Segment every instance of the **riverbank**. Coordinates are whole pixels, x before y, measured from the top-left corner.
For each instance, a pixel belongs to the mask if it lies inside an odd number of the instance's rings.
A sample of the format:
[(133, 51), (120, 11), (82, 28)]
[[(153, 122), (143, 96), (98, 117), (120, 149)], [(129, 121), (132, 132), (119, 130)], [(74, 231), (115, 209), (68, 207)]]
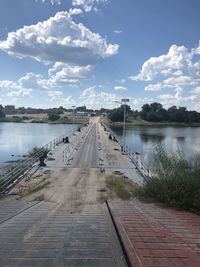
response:
[[(126, 126), (138, 126), (155, 127), (200, 127), (200, 123), (183, 123), (165, 122), (150, 122), (137, 119), (139, 120), (126, 121)], [(102, 119), (103, 123), (104, 123), (110, 127), (117, 128), (122, 128), (123, 126), (123, 122), (113, 122), (106, 118), (104, 118)]]
[(58, 124), (85, 124), (89, 122), (89, 118), (85, 116), (74, 116), (74, 117), (70, 114), (62, 114), (58, 120), (53, 121), (48, 119), (48, 118), (47, 114), (19, 114), (15, 115), (8, 115), (4, 118), (0, 118), (0, 123), (2, 122), (21, 123), (39, 123)]

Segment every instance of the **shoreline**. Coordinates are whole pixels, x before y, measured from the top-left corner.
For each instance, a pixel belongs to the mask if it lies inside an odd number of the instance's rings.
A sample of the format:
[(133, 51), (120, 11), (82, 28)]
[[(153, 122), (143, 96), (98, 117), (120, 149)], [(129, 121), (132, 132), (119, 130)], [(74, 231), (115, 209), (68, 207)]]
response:
[[(136, 120), (131, 122), (127, 121), (126, 124), (127, 128), (129, 126), (136, 126), (153, 127), (191, 127), (193, 128), (200, 127), (200, 123), (183, 123), (165, 122), (151, 122)], [(103, 119), (103, 122), (110, 127), (117, 128), (122, 128), (123, 126), (123, 122), (113, 122), (107, 119)]]

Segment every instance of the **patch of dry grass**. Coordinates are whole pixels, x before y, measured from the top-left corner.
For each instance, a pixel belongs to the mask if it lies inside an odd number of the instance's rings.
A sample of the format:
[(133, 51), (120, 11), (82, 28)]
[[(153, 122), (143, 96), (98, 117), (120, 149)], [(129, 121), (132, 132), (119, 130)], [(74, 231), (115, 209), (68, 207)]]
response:
[(20, 198), (23, 197), (24, 197), (37, 192), (44, 188), (48, 185), (50, 184), (49, 177), (43, 177), (42, 179), (40, 178), (34, 181), (34, 179), (33, 179), (26, 184), (22, 185), (19, 185), (19, 186), (16, 191)]
[(131, 181), (124, 178), (123, 176), (119, 175), (110, 175), (106, 177), (106, 185), (109, 190), (109, 192), (108, 196), (111, 198), (119, 198), (124, 200), (128, 200), (131, 198), (136, 196), (139, 188), (139, 186)]
[(34, 186), (29, 186), (28, 191), (29, 195), (30, 194), (37, 192), (45, 187), (51, 183), (48, 181), (44, 181), (44, 182)]

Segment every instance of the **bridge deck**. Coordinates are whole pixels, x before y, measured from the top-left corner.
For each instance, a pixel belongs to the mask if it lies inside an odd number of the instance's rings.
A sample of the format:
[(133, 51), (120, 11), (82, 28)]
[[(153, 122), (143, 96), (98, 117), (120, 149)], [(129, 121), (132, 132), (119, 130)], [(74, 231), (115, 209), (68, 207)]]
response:
[(95, 168), (93, 167), (98, 167), (98, 163), (99, 157), (98, 153), (97, 134), (97, 124), (93, 124), (90, 129), (89, 131), (83, 140), (82, 143), (78, 149), (78, 151), (73, 160), (70, 167), (75, 168), (85, 167)]
[[(29, 208), (25, 207), (23, 212), (22, 207), (24, 204), (18, 201), (13, 201), (15, 213), (11, 212), (8, 220), (8, 214), (3, 218), (7, 220), (0, 224), (0, 266), (55, 266), (72, 266), (99, 267), (126, 266), (122, 251), (106, 206), (102, 205), (97, 207), (91, 211), (78, 214), (67, 214), (57, 208), (54, 204), (45, 202), (40, 202)], [(8, 200), (3, 202), (0, 207), (0, 215), (6, 209)], [(17, 212), (16, 205), (18, 205), (18, 210), (20, 213)]]

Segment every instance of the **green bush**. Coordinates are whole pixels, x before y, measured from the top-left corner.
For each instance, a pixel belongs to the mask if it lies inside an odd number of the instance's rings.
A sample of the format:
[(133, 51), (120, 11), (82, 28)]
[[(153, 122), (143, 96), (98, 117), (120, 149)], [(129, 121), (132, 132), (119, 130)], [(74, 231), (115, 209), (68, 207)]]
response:
[(48, 119), (51, 121), (55, 121), (59, 119), (60, 117), (60, 115), (56, 112), (49, 112), (48, 115)]
[(30, 152), (29, 150), (28, 156), (30, 157), (39, 156), (37, 155), (43, 156), (47, 155), (48, 151), (47, 149), (39, 147), (34, 147)]
[(177, 152), (173, 154), (168, 154), (165, 149), (161, 146), (157, 146), (155, 156), (155, 171), (156, 175), (147, 181), (144, 186), (144, 190), (145, 194), (169, 205), (186, 210), (192, 211), (193, 212), (200, 213), (200, 158), (198, 157), (191, 163), (185, 159), (181, 151), (177, 149)]
[(124, 117), (124, 112), (122, 108), (116, 108), (118, 109), (114, 109), (108, 113), (108, 117), (111, 121), (116, 122), (122, 122)]
[(20, 117), (15, 115), (14, 117), (13, 115), (11, 119), (10, 117), (10, 121), (13, 122), (21, 122), (24, 120)]

